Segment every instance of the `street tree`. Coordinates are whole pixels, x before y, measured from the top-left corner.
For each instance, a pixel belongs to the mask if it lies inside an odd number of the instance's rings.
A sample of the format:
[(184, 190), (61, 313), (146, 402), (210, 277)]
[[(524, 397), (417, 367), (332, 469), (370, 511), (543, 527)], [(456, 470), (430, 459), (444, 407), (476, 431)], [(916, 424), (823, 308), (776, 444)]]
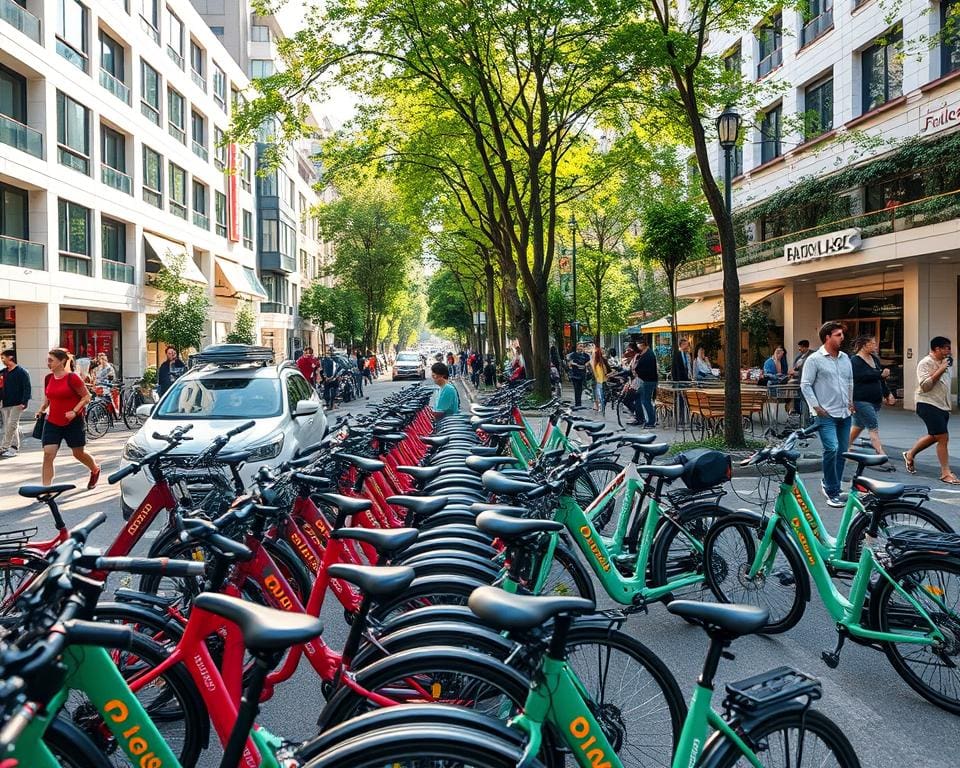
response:
[(337, 291), (333, 288), (315, 281), (302, 292), (299, 307), (299, 315), (318, 326), (320, 333), (321, 354), (325, 354), (326, 335), (325, 330), (329, 325), (333, 325), (337, 310)]
[(461, 285), (453, 271), (447, 267), (442, 267), (431, 276), (427, 291), (427, 303), (428, 309), (427, 320), (431, 328), (437, 331), (452, 331), (457, 337), (458, 341), (470, 337), (473, 325), (471, 310), (463, 291)]
[(227, 343), (253, 345), (256, 341), (256, 321), (250, 301), (242, 301), (238, 307), (232, 329), (227, 335), (225, 340)]
[(210, 308), (210, 299), (204, 286), (187, 280), (182, 276), (187, 255), (181, 254), (170, 259), (151, 280), (151, 285), (161, 293), (160, 308), (147, 327), (147, 340), (152, 343), (164, 343), (173, 346), (183, 355), (190, 349), (201, 349)]

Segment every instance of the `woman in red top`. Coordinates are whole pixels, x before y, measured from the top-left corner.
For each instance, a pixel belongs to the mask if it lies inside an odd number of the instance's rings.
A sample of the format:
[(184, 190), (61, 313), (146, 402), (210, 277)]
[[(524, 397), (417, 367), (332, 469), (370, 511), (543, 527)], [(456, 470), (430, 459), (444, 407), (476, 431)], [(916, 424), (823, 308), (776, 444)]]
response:
[(90, 470), (90, 477), (87, 488), (92, 489), (96, 486), (100, 475), (100, 467), (89, 453), (84, 450), (86, 441), (83, 408), (91, 401), (91, 396), (80, 376), (69, 370), (69, 354), (65, 349), (56, 348), (49, 351), (47, 362), (50, 373), (45, 377), (44, 398), (36, 416), (47, 413), (41, 440), (44, 451), (42, 473), (42, 485), (50, 485), (54, 477), (54, 461), (61, 444), (65, 440), (74, 457)]

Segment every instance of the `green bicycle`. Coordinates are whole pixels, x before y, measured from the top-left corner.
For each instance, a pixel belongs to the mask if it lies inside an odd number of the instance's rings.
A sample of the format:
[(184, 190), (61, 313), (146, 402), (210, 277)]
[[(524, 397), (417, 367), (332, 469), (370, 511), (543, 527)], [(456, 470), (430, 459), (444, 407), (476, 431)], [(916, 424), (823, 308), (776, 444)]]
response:
[[(809, 576), (839, 632), (836, 648), (822, 652), (822, 659), (829, 667), (836, 667), (846, 639), (884, 651), (896, 671), (917, 693), (938, 706), (960, 715), (960, 535), (908, 527), (883, 527), (884, 505), (873, 505), (866, 511), (858, 496), (857, 485), (882, 501), (898, 499), (904, 486), (858, 476), (843, 513), (837, 538), (830, 537), (797, 475), (795, 441), (815, 433), (817, 425), (795, 433), (780, 447), (763, 449), (749, 461), (779, 465), (785, 471), (771, 517), (743, 511), (716, 521), (704, 539), (704, 564), (708, 585), (719, 601), (764, 605), (771, 612), (763, 632), (781, 632), (799, 622), (810, 594)], [(845, 560), (843, 554), (855, 510), (870, 515), (857, 562)], [(851, 579), (848, 595), (842, 594), (832, 579), (844, 574)]]

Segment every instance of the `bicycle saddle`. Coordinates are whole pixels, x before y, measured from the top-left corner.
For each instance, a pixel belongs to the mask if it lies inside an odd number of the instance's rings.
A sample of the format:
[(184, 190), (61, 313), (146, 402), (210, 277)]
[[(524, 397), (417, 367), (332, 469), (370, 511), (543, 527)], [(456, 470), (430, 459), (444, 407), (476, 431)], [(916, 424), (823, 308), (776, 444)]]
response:
[(528, 514), (529, 510), (524, 507), (512, 505), (483, 502), (474, 502), (468, 507), (469, 511), (474, 512), (478, 514), (487, 511), (495, 512), (502, 515), (521, 516)]
[(372, 502), (368, 499), (355, 498), (333, 493), (316, 493), (314, 496), (339, 510), (351, 515), (366, 511), (371, 508)]
[(375, 598), (388, 598), (397, 596), (405, 591), (414, 579), (416, 575), (413, 568), (401, 566), (395, 567), (363, 566), (344, 564), (330, 565), (326, 573), (332, 578), (341, 579), (358, 587), (363, 594)]
[(472, 471), (481, 474), (488, 470), (497, 468), (498, 466), (516, 464), (517, 460), (515, 457), (494, 455), (495, 456), (468, 456), (465, 461), (466, 467)]
[(589, 434), (595, 434), (605, 430), (607, 426), (604, 422), (582, 421), (571, 421), (571, 427), (576, 430), (586, 432)]
[(717, 629), (731, 637), (737, 637), (754, 633), (766, 624), (770, 613), (767, 609), (744, 605), (705, 603), (687, 600), (674, 600), (667, 605), (668, 611), (681, 617), (698, 621), (705, 625), (708, 634)]
[(893, 499), (898, 498), (903, 495), (905, 488), (904, 484), (895, 482), (877, 480), (875, 479), (862, 476), (857, 476), (854, 480), (854, 487), (860, 490), (865, 490), (880, 499)]
[(380, 442), (400, 442), (405, 439), (408, 436), (402, 432), (396, 432), (392, 431), (378, 433), (375, 429), (373, 434)]
[(37, 498), (45, 501), (52, 500), (64, 492), (75, 489), (77, 486), (70, 484), (57, 484), (48, 486), (40, 485), (29, 485), (21, 486), (18, 491), (19, 495), (28, 498)]
[(642, 434), (620, 434), (616, 435), (616, 441), (632, 445), (649, 445), (654, 444), (657, 436), (655, 434), (647, 433)]
[(516, 496), (521, 495), (528, 495), (540, 488), (539, 484), (509, 477), (500, 472), (491, 469), (483, 473), (482, 478), (483, 488), (491, 492), (500, 495)]
[(439, 496), (427, 496), (419, 497), (404, 495), (394, 495), (386, 498), (386, 503), (405, 508), (419, 515), (430, 514), (438, 511), (444, 508), (448, 502), (447, 498)]
[(408, 528), (384, 529), (352, 528), (341, 528), (332, 531), (330, 535), (331, 539), (345, 539), (363, 542), (369, 544), (381, 555), (390, 555), (405, 549), (417, 540), (419, 533), (418, 529)]
[(437, 466), (430, 466), (422, 467), (401, 465), (395, 469), (400, 472), (408, 475), (414, 479), (421, 482), (428, 482), (436, 478), (441, 473), (441, 468)]
[(490, 435), (506, 435), (512, 433), (525, 431), (523, 426), (516, 424), (505, 424), (481, 423), (478, 428)]
[(642, 445), (638, 447), (648, 461), (654, 458), (664, 455), (670, 450), (670, 443), (655, 443), (657, 444)]
[(487, 415), (499, 413), (504, 411), (505, 409), (494, 406), (486, 406), (478, 404), (472, 404), (470, 408), (470, 412), (475, 415), (487, 414)]
[(372, 473), (382, 470), (385, 466), (384, 463), (378, 460), (349, 454), (341, 453), (337, 457), (356, 467), (363, 472)]
[(267, 651), (284, 649), (296, 644), (308, 641), (320, 635), (324, 629), (320, 620), (307, 614), (282, 611), (263, 606), (226, 595), (206, 592), (195, 597), (194, 606), (233, 622), (239, 627), (246, 647), (252, 651)]
[(418, 440), (423, 443), (435, 447), (440, 447), (445, 445), (449, 442), (451, 438), (445, 435), (435, 435), (433, 436), (424, 436), (418, 437)]
[(644, 465), (636, 467), (639, 474), (663, 478), (669, 480), (673, 480), (682, 476), (686, 468), (685, 465), (676, 464), (678, 465)]
[(877, 466), (885, 464), (889, 460), (886, 455), (878, 454), (866, 454), (848, 451), (841, 454), (844, 458), (865, 466)]
[(496, 587), (485, 586), (474, 589), (468, 601), (468, 606), (475, 615), (493, 628), (509, 630), (528, 630), (542, 625), (552, 618), (562, 614), (584, 614), (593, 612), (596, 606), (592, 600), (576, 597), (536, 596), (523, 596), (508, 593)]
[(475, 446), (470, 448), (470, 454), (477, 456), (489, 456), (498, 455), (497, 453), (498, 449), (494, 446)]
[(483, 511), (476, 519), (477, 527), (484, 532), (507, 541), (520, 539), (528, 535), (545, 532), (556, 532), (564, 529), (563, 524), (553, 520), (543, 520), (531, 518), (517, 518), (504, 515), (491, 511)]

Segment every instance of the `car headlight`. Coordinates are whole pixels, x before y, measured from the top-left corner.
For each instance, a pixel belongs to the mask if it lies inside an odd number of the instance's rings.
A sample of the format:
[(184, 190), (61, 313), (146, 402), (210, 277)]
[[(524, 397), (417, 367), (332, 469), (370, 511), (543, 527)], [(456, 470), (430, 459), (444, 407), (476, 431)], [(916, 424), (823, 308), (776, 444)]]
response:
[(148, 452), (147, 448), (143, 446), (131, 439), (124, 446), (122, 453), (122, 459), (125, 461), (135, 461), (141, 459), (146, 456)]
[(279, 434), (269, 442), (248, 448), (250, 455), (250, 460), (265, 460), (277, 457), (281, 452), (284, 440), (283, 434)]

